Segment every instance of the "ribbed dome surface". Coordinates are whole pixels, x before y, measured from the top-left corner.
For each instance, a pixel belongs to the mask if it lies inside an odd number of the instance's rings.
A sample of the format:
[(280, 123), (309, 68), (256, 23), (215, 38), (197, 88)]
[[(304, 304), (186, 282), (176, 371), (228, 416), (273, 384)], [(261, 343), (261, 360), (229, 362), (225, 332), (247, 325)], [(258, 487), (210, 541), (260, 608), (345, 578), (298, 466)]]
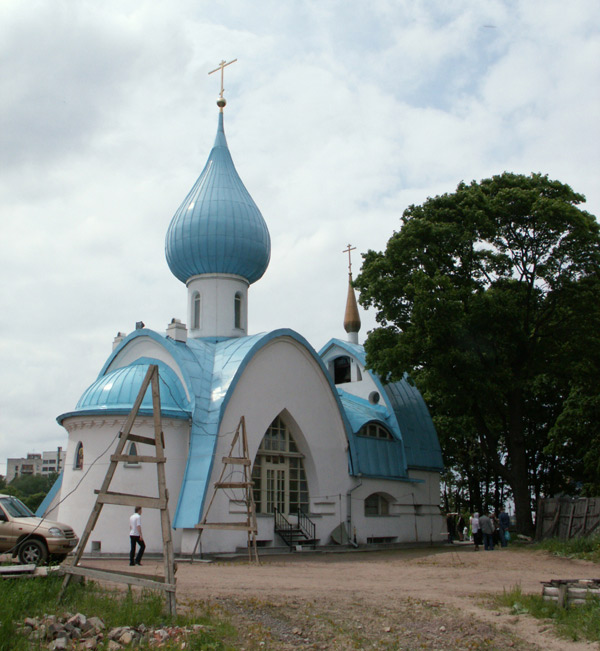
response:
[[(75, 412), (103, 409), (110, 411), (131, 410), (149, 367), (148, 363), (132, 365), (114, 370), (96, 380), (82, 395), (76, 406)], [(188, 401), (179, 379), (172, 369), (166, 365), (159, 363), (159, 383), (162, 412), (186, 412), (189, 408)], [(141, 405), (142, 410), (152, 409), (152, 398), (151, 385), (149, 385)]]
[(265, 222), (260, 212), (237, 173), (227, 145), (223, 125), (223, 114), (220, 112), (218, 129), (214, 145), (204, 169), (193, 187), (173, 217), (166, 236), (166, 259), (173, 274), (184, 283), (194, 275), (212, 273), (224, 273), (242, 276), (252, 283), (259, 279), (266, 271), (270, 258), (270, 236)]

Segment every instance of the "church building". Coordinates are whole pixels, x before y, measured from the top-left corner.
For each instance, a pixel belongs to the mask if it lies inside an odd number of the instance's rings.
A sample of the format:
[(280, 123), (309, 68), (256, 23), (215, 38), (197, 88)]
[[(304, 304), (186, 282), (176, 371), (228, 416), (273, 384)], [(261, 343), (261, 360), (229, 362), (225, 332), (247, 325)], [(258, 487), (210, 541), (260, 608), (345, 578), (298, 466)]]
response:
[[(130, 334), (119, 333), (97, 378), (84, 392), (74, 408), (56, 419), (69, 433), (63, 473), (38, 512), (71, 525), (81, 535), (107, 471), (109, 460), (150, 365), (158, 365), (167, 490), (175, 554), (191, 554), (197, 546), (199, 524), (210, 506), (211, 521), (234, 524), (245, 521), (248, 505), (237, 488), (215, 490), (242, 416), (247, 434), (249, 466), (256, 516), (258, 545), (265, 548), (340, 545), (366, 546), (387, 543), (440, 543), (444, 526), (439, 507), (442, 458), (437, 435), (421, 394), (407, 381), (386, 384), (365, 366), (365, 351), (358, 341), (360, 322), (350, 271), (345, 319), (346, 340), (332, 338), (318, 353), (302, 335), (288, 328), (250, 335), (248, 320), (249, 288), (267, 272), (272, 244), (266, 222), (235, 169), (224, 132), (224, 97), (220, 90), (217, 136), (203, 171), (176, 212), (166, 234), (166, 258), (171, 271), (187, 288), (187, 321), (173, 319), (164, 332), (153, 331), (140, 322)], [(129, 551), (128, 521), (133, 508), (105, 504), (85, 552), (125, 553)], [(156, 497), (157, 483), (155, 464), (119, 462), (110, 490)], [(202, 554), (233, 552), (247, 546), (247, 530), (233, 528), (204, 530), (201, 539)], [(159, 511), (143, 509), (143, 530), (148, 552), (163, 552)], [(140, 436), (154, 436), (151, 389), (147, 390), (132, 432)], [(148, 445), (131, 442), (128, 455), (154, 455)], [(291, 544), (280, 524), (285, 521), (302, 530)], [(240, 481), (242, 470), (232, 466), (228, 482)]]

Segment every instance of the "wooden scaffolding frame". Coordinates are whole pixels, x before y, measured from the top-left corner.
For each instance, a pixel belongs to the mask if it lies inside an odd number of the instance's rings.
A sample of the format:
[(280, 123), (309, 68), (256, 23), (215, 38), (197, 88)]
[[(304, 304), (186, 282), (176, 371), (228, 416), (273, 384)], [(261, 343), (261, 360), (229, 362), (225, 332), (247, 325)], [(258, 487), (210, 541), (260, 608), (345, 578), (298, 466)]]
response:
[[(165, 472), (164, 438), (162, 425), (158, 365), (150, 365), (132, 409), (119, 436), (119, 440), (115, 452), (110, 458), (110, 463), (101, 488), (95, 491), (97, 498), (74, 555), (72, 565), (64, 565), (65, 576), (59, 597), (61, 599), (72, 575), (80, 575), (98, 579), (161, 590), (165, 591), (167, 611), (171, 614), (176, 614), (176, 592), (175, 569)], [(164, 577), (145, 578), (139, 575), (120, 572), (111, 572), (78, 566), (89, 538), (98, 520), (104, 504), (136, 506), (160, 510), (163, 545), (164, 569)], [(110, 492), (109, 487), (119, 463), (155, 463), (157, 468), (158, 497)], [(131, 431), (147, 389), (151, 383), (154, 427), (154, 438), (132, 434)], [(124, 453), (127, 444), (131, 442), (154, 446), (156, 451), (155, 455), (131, 455)]]
[[(200, 542), (202, 532), (206, 529), (241, 530), (247, 530), (247, 543), (249, 560), (259, 563), (256, 540), (257, 530), (256, 512), (252, 489), (253, 485), (251, 474), (251, 460), (249, 454), (245, 422), (245, 417), (241, 416), (233, 438), (228, 456), (222, 458), (223, 467), (219, 479), (215, 482), (212, 496), (202, 520), (196, 527), (199, 531), (194, 553)], [(246, 520), (242, 522), (207, 522), (209, 513), (218, 490), (224, 489), (242, 489), (244, 494), (243, 500), (246, 505)], [(242, 466), (242, 481), (227, 481), (226, 477), (239, 470), (228, 471), (228, 466)], [(241, 446), (241, 455), (239, 455), (239, 446)]]

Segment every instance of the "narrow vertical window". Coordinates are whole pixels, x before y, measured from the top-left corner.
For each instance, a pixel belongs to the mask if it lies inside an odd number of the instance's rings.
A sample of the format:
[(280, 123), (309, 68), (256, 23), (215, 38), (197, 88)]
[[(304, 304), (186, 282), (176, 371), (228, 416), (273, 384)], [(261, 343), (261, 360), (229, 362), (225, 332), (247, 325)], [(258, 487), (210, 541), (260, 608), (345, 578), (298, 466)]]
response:
[(242, 328), (241, 322), (242, 304), (242, 297), (240, 293), (236, 293), (234, 300), (234, 326), (237, 330)]
[(197, 291), (193, 296), (193, 304), (192, 329), (200, 329), (201, 304), (201, 299), (200, 295)]
[(77, 444), (75, 455), (73, 468), (77, 470), (83, 470), (83, 464), (84, 456), (83, 445), (81, 441)]
[[(135, 443), (136, 442), (131, 442), (130, 447), (129, 445), (128, 455), (131, 456), (137, 456), (138, 452), (137, 451), (137, 447)], [(123, 464), (127, 467), (137, 467), (139, 466), (139, 462), (137, 461), (128, 461)]]

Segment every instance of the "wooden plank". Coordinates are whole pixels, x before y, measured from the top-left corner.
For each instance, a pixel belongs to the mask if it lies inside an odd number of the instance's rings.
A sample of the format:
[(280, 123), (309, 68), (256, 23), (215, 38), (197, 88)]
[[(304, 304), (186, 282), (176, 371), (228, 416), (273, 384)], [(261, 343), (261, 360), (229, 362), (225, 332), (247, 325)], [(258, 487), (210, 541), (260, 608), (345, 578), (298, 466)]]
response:
[(585, 498), (585, 511), (583, 521), (581, 534), (584, 536), (586, 535), (586, 529), (588, 514), (589, 501), (588, 498)]
[(221, 461), (225, 464), (231, 464), (248, 466), (252, 465), (250, 459), (238, 457), (230, 457), (224, 456)]
[(94, 579), (126, 584), (172, 592), (176, 591), (176, 585), (162, 581), (154, 580), (128, 574), (119, 573), (78, 566), (66, 566), (64, 569), (65, 573), (69, 574), (82, 576)]
[(26, 574), (31, 574), (35, 572), (36, 568), (36, 564), (26, 564), (22, 565), (10, 565), (0, 566), (0, 576), (4, 576)]
[[(122, 431), (120, 443), (124, 444), (126, 439), (128, 439), (139, 410), (148, 387), (158, 368), (156, 365), (149, 365), (146, 375), (143, 381), (131, 411), (129, 414)], [(118, 450), (119, 454), (122, 450)]]
[[(137, 397), (120, 436), (115, 453), (119, 456), (123, 452), (127, 439), (132, 427), (143, 399), (146, 390), (153, 376), (157, 371), (158, 367), (152, 364), (148, 369)], [(74, 565), (77, 565), (83, 554), (85, 547), (96, 524), (103, 506), (99, 499), (97, 499), (75, 552), (74, 561)], [(117, 466), (117, 462), (110, 462), (108, 469), (99, 492), (101, 494), (106, 493), (115, 473)], [(69, 579), (69, 575), (67, 575), (59, 596), (59, 601), (63, 594)]]
[[(218, 529), (247, 531), (249, 560), (252, 560), (252, 551), (254, 551), (255, 559), (259, 562), (256, 544), (257, 525), (254, 507), (252, 488), (254, 484), (250, 474), (251, 461), (249, 455), (245, 425), (245, 417), (241, 416), (240, 421), (235, 432), (228, 455), (222, 457), (223, 464), (219, 478), (214, 484), (214, 489), (203, 519), (196, 527), (200, 531), (192, 555), (194, 554), (199, 544), (203, 529)], [(244, 501), (247, 507), (247, 516), (245, 522), (207, 523), (208, 515), (218, 490), (227, 488), (244, 490)], [(242, 465), (243, 481), (233, 482), (223, 480), (228, 465)], [(239, 440), (243, 450), (236, 449)]]
[(573, 521), (576, 506), (576, 502), (572, 502), (571, 505), (570, 515), (569, 520), (566, 538), (568, 541), (571, 537), (571, 536)]
[(130, 506), (134, 507), (138, 506), (157, 509), (161, 509), (166, 508), (166, 500), (163, 498), (157, 498), (138, 495), (127, 494), (108, 492), (103, 493), (99, 493), (97, 499), (99, 504), (108, 504)]
[(196, 528), (201, 529), (213, 529), (236, 530), (247, 530), (253, 528), (246, 522), (238, 522), (234, 523), (233, 522), (229, 523), (203, 523), (195, 525)]
[[(134, 442), (154, 446), (156, 445), (155, 439), (153, 438), (138, 435), (130, 434), (127, 438), (128, 442)], [(119, 436), (121, 437), (123, 436), (123, 432), (120, 432)]]
[[(122, 583), (166, 591), (167, 610), (172, 615), (176, 615), (175, 568), (168, 509), (168, 492), (166, 488), (165, 471), (164, 436), (161, 426), (161, 410), (158, 365), (150, 365), (143, 381), (132, 409), (119, 436), (119, 440), (100, 490), (96, 490), (97, 498), (71, 565), (65, 567), (65, 578), (59, 596), (59, 602), (62, 597), (71, 575), (76, 574), (113, 582)], [(100, 514), (103, 504), (146, 507), (160, 510), (163, 542), (165, 569), (165, 577), (159, 581), (127, 573), (118, 573), (77, 566), (86, 544)], [(156, 463), (158, 478), (158, 498), (107, 491), (120, 461), (128, 463)], [(131, 431), (146, 392), (150, 383), (152, 392), (154, 432), (154, 439), (137, 435), (131, 435)], [(123, 454), (125, 446), (130, 441), (155, 446), (157, 456)]]
[[(157, 463), (157, 475), (159, 496), (165, 500), (165, 507), (161, 509), (161, 526), (164, 552), (164, 569), (166, 580), (174, 584), (175, 580), (174, 574), (175, 566), (171, 534), (170, 517), (166, 505), (168, 501), (168, 491), (166, 487), (165, 463)], [(164, 435), (162, 429), (160, 392), (158, 369), (152, 380), (152, 393), (155, 437), (156, 443), (156, 455), (160, 460), (164, 459)], [(176, 596), (174, 591), (166, 594), (168, 612), (172, 615), (176, 615)]]
[(166, 460), (163, 458), (160, 459), (154, 456), (129, 455), (125, 454), (118, 455), (113, 453), (110, 458), (111, 461), (120, 462), (122, 461), (128, 463), (165, 463)]
[(558, 527), (559, 519), (560, 515), (561, 505), (559, 501), (555, 500), (555, 505), (556, 511), (550, 528), (547, 534), (549, 536), (553, 536), (556, 532), (556, 528)]
[(566, 606), (567, 592), (568, 587), (566, 583), (561, 583), (558, 587), (558, 595), (557, 604), (559, 608), (563, 608)]
[(76, 573), (80, 573), (80, 570), (87, 570), (103, 572), (109, 575), (118, 577), (122, 575), (154, 581), (160, 583), (168, 583), (163, 575), (145, 573), (141, 574), (132, 569), (128, 571), (122, 570), (109, 569), (84, 565), (73, 566), (69, 565), (62, 565), (57, 567), (58, 572), (64, 572), (65, 568), (76, 567)]

